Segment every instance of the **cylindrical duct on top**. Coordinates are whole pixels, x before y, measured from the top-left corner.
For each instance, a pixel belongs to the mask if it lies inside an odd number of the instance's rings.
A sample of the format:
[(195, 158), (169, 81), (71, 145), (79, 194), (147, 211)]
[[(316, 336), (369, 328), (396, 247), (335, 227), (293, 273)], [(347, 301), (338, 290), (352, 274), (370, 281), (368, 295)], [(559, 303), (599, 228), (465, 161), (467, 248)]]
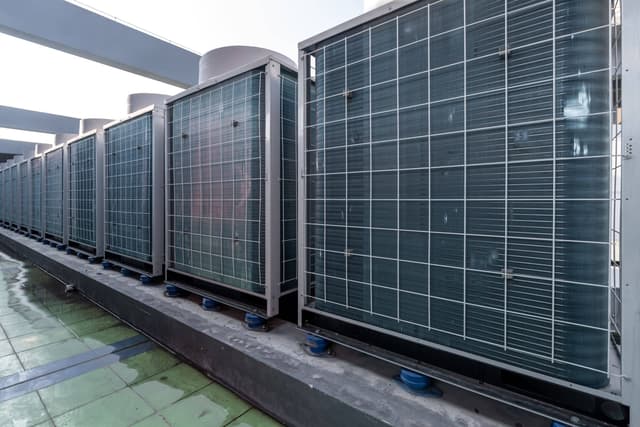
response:
[(79, 134), (81, 134), (100, 128), (106, 124), (112, 121), (111, 119), (93, 118), (86, 118), (84, 119), (80, 119), (79, 130)]
[(271, 50), (252, 46), (226, 46), (209, 51), (202, 56), (199, 62), (199, 84), (245, 65), (270, 55), (277, 59), (285, 65), (293, 70), (297, 70), (297, 66), (292, 60), (281, 54)]
[(77, 136), (78, 135), (72, 134), (62, 133), (64, 134), (56, 134), (55, 137), (54, 141), (54, 145), (59, 145)]
[(170, 95), (151, 93), (134, 93), (127, 96), (127, 114), (129, 114), (151, 105), (163, 105), (165, 100)]

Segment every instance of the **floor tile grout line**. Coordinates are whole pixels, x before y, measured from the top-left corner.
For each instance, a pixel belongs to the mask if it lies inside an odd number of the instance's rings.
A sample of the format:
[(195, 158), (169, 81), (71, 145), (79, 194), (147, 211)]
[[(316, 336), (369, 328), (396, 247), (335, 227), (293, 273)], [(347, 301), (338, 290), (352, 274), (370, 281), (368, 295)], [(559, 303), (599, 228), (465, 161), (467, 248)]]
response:
[(229, 425), (237, 420), (246, 414), (250, 411), (255, 408), (256, 409), (253, 405), (250, 405), (248, 409), (247, 409), (239, 415), (234, 418), (228, 422), (223, 425), (223, 427), (229, 426)]

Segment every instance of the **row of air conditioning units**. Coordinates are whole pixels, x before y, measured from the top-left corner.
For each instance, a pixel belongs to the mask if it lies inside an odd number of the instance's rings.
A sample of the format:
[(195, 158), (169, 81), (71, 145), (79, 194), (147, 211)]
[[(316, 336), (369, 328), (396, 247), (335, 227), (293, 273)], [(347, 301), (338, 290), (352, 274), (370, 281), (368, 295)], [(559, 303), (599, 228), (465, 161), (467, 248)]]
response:
[(619, 123), (620, 23), (619, 4), (601, 0), (577, 1), (445, 0), (393, 2), (301, 43), (298, 67), (282, 55), (261, 49), (237, 47), (217, 49), (202, 57), (199, 85), (55, 147), (39, 156), (6, 166), (0, 173), (3, 224), (60, 246), (150, 278), (161, 277), (172, 286), (269, 319), (288, 309), (297, 311), (300, 328), (373, 353), (393, 354), (401, 360), (452, 362), (472, 377), (485, 365), (512, 373), (510, 387), (522, 389), (522, 378), (533, 378), (564, 391), (629, 406), (621, 369), (633, 360), (633, 347), (621, 362), (618, 323), (612, 321), (612, 292), (619, 297), (619, 258), (612, 259), (612, 229), (619, 229), (619, 171), (621, 164)]

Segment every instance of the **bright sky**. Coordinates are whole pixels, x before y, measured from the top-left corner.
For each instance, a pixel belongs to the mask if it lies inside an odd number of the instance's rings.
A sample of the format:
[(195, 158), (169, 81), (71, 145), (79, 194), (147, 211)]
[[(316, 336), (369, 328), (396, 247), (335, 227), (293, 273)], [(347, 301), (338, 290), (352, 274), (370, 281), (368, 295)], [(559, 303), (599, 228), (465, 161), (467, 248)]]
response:
[[(108, 16), (133, 25), (201, 54), (211, 49), (227, 45), (255, 45), (281, 52), (296, 60), (298, 42), (343, 22), (372, 7), (378, 0), (183, 0), (176, 2), (153, 0), (80, 0), (83, 5), (97, 10)], [(0, 105), (4, 105), (77, 117), (100, 117), (116, 119), (126, 114), (126, 95), (137, 92), (178, 93), (181, 89), (0, 33), (0, 51), (4, 60), (0, 75)], [(0, 138), (24, 140), (36, 142), (52, 142), (52, 135), (19, 132), (0, 128)]]

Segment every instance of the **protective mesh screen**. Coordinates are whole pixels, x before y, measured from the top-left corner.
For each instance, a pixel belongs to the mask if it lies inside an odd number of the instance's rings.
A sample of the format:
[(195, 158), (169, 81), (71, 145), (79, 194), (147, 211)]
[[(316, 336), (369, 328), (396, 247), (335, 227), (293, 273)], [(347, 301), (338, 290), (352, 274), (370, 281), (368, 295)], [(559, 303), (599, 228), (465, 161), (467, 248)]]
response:
[(63, 228), (62, 218), (63, 212), (63, 147), (61, 147), (45, 154), (45, 227), (46, 233), (62, 238)]
[(28, 226), (29, 213), (28, 209), (29, 205), (28, 192), (29, 187), (28, 174), (29, 174), (28, 167), (28, 162), (26, 161), (19, 165), (19, 174), (20, 178), (19, 182), (20, 192), (20, 215), (19, 222), (21, 226), (26, 227)]
[(96, 246), (96, 218), (95, 214), (96, 206), (96, 137), (92, 135), (69, 144), (69, 227), (69, 240), (91, 246)]
[(608, 322), (607, 315), (610, 132), (609, 35), (609, 5), (607, 1), (547, 1), (445, 0), (430, 5), (426, 1), (320, 44), (306, 54), (312, 70), (306, 84), (307, 286), (308, 304), (323, 311), (565, 379), (599, 388), (607, 383)]
[(281, 291), (297, 288), (296, 238), (297, 228), (297, 182), (296, 178), (297, 166), (296, 134), (297, 130), (297, 76), (282, 69), (281, 74), (281, 110), (280, 114), (281, 126), (281, 171), (281, 256)]
[(42, 231), (42, 160), (39, 156), (35, 158), (31, 159), (31, 229), (38, 231)]
[(13, 165), (10, 170), (11, 178), (11, 191), (12, 195), (11, 200), (11, 205), (10, 209), (11, 213), (11, 224), (18, 225), (20, 221), (20, 195), (19, 176), (18, 165)]
[(0, 221), (4, 221), (5, 217), (5, 213), (4, 212), (6, 204), (5, 201), (5, 195), (4, 174), (4, 170), (0, 171)]
[(177, 100), (168, 106), (168, 182), (169, 236), (167, 260), (168, 267), (187, 274), (264, 294), (264, 72), (253, 71)]
[(152, 112), (140, 116), (106, 129), (105, 150), (106, 175), (105, 226), (105, 245), (107, 251), (144, 261), (151, 261), (151, 235), (152, 171)]

